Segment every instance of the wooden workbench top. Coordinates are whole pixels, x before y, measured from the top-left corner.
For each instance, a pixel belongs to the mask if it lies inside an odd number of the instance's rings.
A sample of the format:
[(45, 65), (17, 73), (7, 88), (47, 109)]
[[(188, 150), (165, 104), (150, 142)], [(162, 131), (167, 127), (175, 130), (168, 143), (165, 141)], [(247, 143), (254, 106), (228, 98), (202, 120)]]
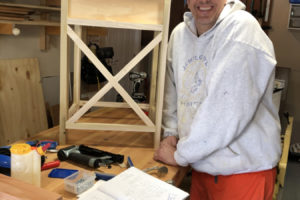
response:
[[(75, 144), (82, 144), (105, 151), (124, 155), (124, 163), (127, 163), (127, 156), (130, 156), (135, 167), (139, 169), (144, 169), (149, 167), (165, 165), (153, 160), (153, 154), (155, 150), (153, 148), (153, 133), (137, 132), (105, 131), (68, 130), (67, 137), (67, 145), (57, 147), (60, 148)], [(116, 108), (107, 108), (89, 113), (84, 116), (80, 121), (112, 123), (131, 123), (142, 124), (141, 120), (129, 109), (118, 109), (116, 113)], [(41, 186), (49, 191), (53, 191), (61, 195), (66, 199), (76, 199), (75, 195), (64, 190), (63, 184), (63, 179), (52, 178), (48, 178), (48, 175), (51, 169), (42, 172), (42, 182)], [(176, 186), (178, 186), (188, 170), (187, 168), (168, 166), (168, 174), (163, 177), (160, 177), (161, 180), (172, 180)], [(29, 139), (31, 140), (53, 140), (58, 141), (58, 126), (44, 131)], [(60, 168), (74, 169), (94, 171), (93, 169), (69, 162), (65, 161), (61, 163)], [(121, 167), (118, 165), (112, 165), (111, 169), (100, 167), (96, 171), (114, 174), (118, 174), (126, 169)], [(57, 160), (57, 153), (46, 153), (47, 158), (46, 162)], [(153, 173), (153, 176), (157, 177), (157, 174)]]
[[(102, 150), (124, 155), (124, 164), (128, 163), (127, 162), (127, 156), (130, 156), (133, 163), (136, 168), (140, 169), (144, 169), (155, 166), (163, 166), (164, 164), (156, 162), (152, 158), (154, 150), (149, 148), (129, 147), (109, 147), (89, 146), (94, 148), (98, 148)], [(66, 199), (76, 199), (75, 195), (64, 190), (64, 184), (63, 179), (49, 178), (48, 175), (52, 169), (47, 169), (49, 170), (42, 171), (42, 181), (41, 186), (45, 189), (59, 194)], [(127, 169), (118, 165), (114, 165), (109, 169), (106, 167), (101, 167), (97, 169), (90, 168), (77, 164), (66, 161), (60, 163), (59, 168), (72, 169), (82, 170), (95, 171), (113, 174), (118, 174)], [(149, 173), (157, 178), (159, 178), (164, 181), (171, 180), (175, 185), (179, 185), (187, 170), (186, 168), (180, 168), (171, 166), (167, 166), (169, 172), (165, 176), (161, 177), (154, 171)], [(47, 162), (53, 161), (57, 159), (56, 153), (47, 153)]]
[[(153, 140), (153, 133), (141, 132), (112, 131), (83, 130), (67, 130), (67, 137), (66, 144), (75, 144), (98, 145), (104, 146), (127, 147), (132, 147), (153, 148), (154, 145)], [(132, 124), (143, 125), (142, 121), (131, 109), (125, 108), (102, 108), (89, 113), (88, 113), (82, 117), (79, 121), (82, 122), (106, 123), (119, 124)], [(53, 140), (58, 141), (58, 134), (59, 130), (58, 127), (55, 127), (44, 131), (30, 138), (32, 140), (36, 139), (41, 140)]]

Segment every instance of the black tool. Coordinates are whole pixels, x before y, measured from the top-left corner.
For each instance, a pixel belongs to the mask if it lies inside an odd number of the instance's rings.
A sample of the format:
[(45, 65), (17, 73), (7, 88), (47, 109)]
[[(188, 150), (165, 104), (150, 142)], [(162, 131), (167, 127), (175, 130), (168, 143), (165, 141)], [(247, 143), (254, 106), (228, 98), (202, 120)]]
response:
[(111, 164), (118, 162), (118, 163), (122, 163), (124, 159), (124, 156), (102, 151), (97, 149), (91, 148), (83, 145), (77, 146), (78, 145), (73, 145), (59, 150), (57, 154), (58, 158), (60, 161), (64, 161), (69, 160), (75, 163), (81, 164), (89, 167), (96, 168), (103, 166), (111, 167)]
[(103, 157), (108, 156), (113, 163), (123, 163), (124, 159), (124, 156), (119, 154), (116, 154), (108, 152), (93, 148), (84, 145), (80, 145), (79, 148), (79, 150), (81, 153), (96, 157)]

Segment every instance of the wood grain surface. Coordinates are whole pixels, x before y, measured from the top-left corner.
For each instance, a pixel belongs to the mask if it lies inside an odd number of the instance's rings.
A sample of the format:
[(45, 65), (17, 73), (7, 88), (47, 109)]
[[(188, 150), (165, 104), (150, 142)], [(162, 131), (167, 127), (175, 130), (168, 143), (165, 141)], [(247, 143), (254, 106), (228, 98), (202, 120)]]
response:
[(104, 0), (71, 0), (69, 10), (69, 18), (80, 19), (89, 19), (105, 21), (110, 21), (131, 23), (142, 24), (153, 24), (157, 25), (163, 23), (163, 18), (164, 0), (138, 0), (140, 1), (132, 0), (110, 0), (109, 3)]
[(29, 200), (27, 199), (34, 200), (43, 200), (41, 199), (48, 200), (61, 200), (62, 196), (58, 195), (58, 194), (32, 185), (18, 180), (17, 179), (0, 174), (0, 199), (3, 200)]
[(18, 140), (30, 137), (48, 128), (44, 99), (42, 90), (38, 60), (34, 58), (30, 58), (28, 59), (15, 59), (17, 60), (10, 59), (0, 60), (0, 134), (0, 146), (12, 143)]
[[(135, 167), (139, 169), (143, 169), (155, 166), (163, 166), (164, 164), (153, 160), (153, 155), (154, 151), (153, 144), (153, 133), (135, 132), (107, 131), (102, 131), (68, 130), (66, 145), (57, 147), (60, 148), (75, 144), (84, 144), (91, 147), (110, 152), (124, 155), (124, 164), (127, 164), (127, 156), (130, 156)], [(84, 115), (81, 121), (88, 122), (120, 123), (126, 124), (129, 123), (141, 124), (143, 123), (135, 113), (130, 108), (100, 108)], [(52, 191), (61, 195), (66, 199), (76, 199), (76, 195), (68, 192), (64, 190), (64, 184), (63, 179), (49, 178), (48, 175), (52, 169), (49, 169), (42, 172), (42, 180), (41, 187), (49, 191)], [(78, 164), (67, 161), (65, 161), (60, 164), (59, 168), (75, 169), (92, 171), (96, 171), (114, 174), (118, 174), (127, 168), (120, 167), (119, 165), (112, 165), (111, 169), (103, 167), (96, 169), (89, 168)], [(168, 167), (168, 174), (163, 177), (158, 177), (155, 171), (150, 174), (165, 181), (168, 180), (172, 180), (175, 185), (178, 186), (189, 169), (187, 168), (169, 166), (164, 165)], [(30, 138), (32, 140), (53, 140), (58, 141), (58, 126), (44, 131)], [(46, 156), (47, 157), (46, 162), (57, 160), (57, 153), (47, 153)]]

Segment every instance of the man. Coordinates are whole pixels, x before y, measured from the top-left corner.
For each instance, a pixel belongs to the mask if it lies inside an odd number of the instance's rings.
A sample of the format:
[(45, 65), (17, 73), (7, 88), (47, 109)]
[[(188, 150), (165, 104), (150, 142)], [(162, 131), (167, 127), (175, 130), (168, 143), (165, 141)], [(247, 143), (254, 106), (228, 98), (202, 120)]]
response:
[(184, 14), (184, 21), (178, 25), (172, 33), (169, 44), (166, 80), (166, 87), (163, 117), (164, 138), (154, 155), (154, 159), (171, 165), (192, 166), (192, 182), (190, 194), (192, 200), (212, 199), (221, 200), (255, 200), (272, 199), (273, 188), (275, 181), (276, 171), (275, 167), (279, 161), (281, 152), (280, 141), (280, 124), (277, 110), (272, 101), (274, 74), (276, 62), (272, 43), (262, 30), (256, 19), (244, 10), (245, 6), (238, 0), (187, 0), (188, 6), (191, 11)]

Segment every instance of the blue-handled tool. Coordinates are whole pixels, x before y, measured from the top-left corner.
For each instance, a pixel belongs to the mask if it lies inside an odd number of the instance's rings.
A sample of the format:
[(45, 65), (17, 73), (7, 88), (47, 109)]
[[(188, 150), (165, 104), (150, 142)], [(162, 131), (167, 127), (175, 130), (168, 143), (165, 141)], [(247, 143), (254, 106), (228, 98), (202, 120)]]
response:
[(127, 164), (129, 167), (133, 167), (134, 166), (132, 161), (129, 155), (127, 158)]
[(41, 146), (43, 146), (49, 143), (51, 144), (48, 149), (56, 149), (57, 145), (58, 147), (58, 142), (54, 141), (42, 141), (40, 142)]
[(58, 145), (59, 144), (55, 141), (51, 141), (43, 140), (41, 141), (35, 140), (31, 141), (27, 141), (26, 143), (30, 145), (30, 146), (34, 146), (39, 145), (43, 146), (49, 143), (51, 144), (48, 149), (56, 149), (56, 148)]
[(112, 178), (116, 176), (114, 174), (110, 174), (106, 173), (95, 172), (96, 178), (96, 180), (102, 180), (106, 181), (111, 179)]

